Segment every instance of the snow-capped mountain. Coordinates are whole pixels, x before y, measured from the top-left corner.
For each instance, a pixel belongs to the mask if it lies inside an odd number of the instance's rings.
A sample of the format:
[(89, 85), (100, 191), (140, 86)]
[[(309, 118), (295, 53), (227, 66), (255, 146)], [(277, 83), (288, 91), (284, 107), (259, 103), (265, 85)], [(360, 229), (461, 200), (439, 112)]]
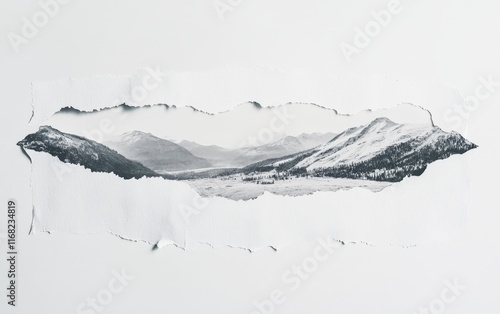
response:
[(105, 145), (115, 150), (124, 156), (132, 160), (138, 161), (147, 167), (157, 172), (174, 171), (188, 170), (211, 167), (211, 164), (205, 159), (195, 156), (185, 148), (175, 143), (155, 136), (149, 133), (145, 133), (140, 131), (132, 131), (124, 134), (113, 141), (105, 142)]
[(478, 146), (463, 138), (460, 134), (454, 132), (448, 133), (435, 126), (423, 124), (397, 124), (386, 118), (378, 118), (367, 125), (350, 128), (336, 136), (328, 142), (309, 150), (281, 158), (271, 159), (246, 167), (245, 172), (275, 170), (289, 174), (368, 179), (386, 181), (399, 181), (408, 175), (417, 175), (423, 172), (428, 164), (439, 159), (444, 159), (454, 154), (461, 154)]
[(135, 178), (140, 178), (144, 176), (158, 176), (158, 174), (139, 163), (128, 159), (111, 149), (99, 143), (80, 136), (64, 133), (49, 126), (41, 126), (37, 132), (29, 135), (17, 144), (23, 148), (38, 151), (46, 152), (58, 158), (64, 162), (81, 165), (93, 171), (98, 172), (114, 173), (117, 175), (126, 179)]

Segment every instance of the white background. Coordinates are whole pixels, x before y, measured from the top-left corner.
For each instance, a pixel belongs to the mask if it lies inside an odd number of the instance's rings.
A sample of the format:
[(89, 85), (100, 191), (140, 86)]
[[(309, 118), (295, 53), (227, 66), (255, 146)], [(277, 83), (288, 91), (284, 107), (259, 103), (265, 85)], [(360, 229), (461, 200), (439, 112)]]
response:
[[(369, 12), (385, 9), (387, 1), (364, 1), (356, 4), (343, 1), (243, 1), (220, 19), (211, 1), (71, 1), (32, 39), (15, 53), (6, 37), (9, 32), (20, 33), (23, 17), (30, 18), (41, 9), (37, 1), (4, 1), (0, 5), (1, 40), (0, 79), (3, 111), (1, 115), (2, 162), (1, 199), (4, 204), (11, 198), (18, 201), (19, 267), (18, 308), (8, 307), (6, 297), (0, 297), (0, 313), (77, 313), (78, 305), (105, 288), (112, 277), (111, 270), (124, 268), (136, 278), (104, 308), (103, 313), (251, 313), (255, 308), (252, 302), (265, 300), (273, 289), (285, 290), (286, 302), (276, 307), (275, 313), (413, 313), (433, 302), (445, 287), (444, 280), (456, 278), (467, 288), (454, 302), (446, 306), (444, 313), (499, 313), (500, 252), (498, 248), (500, 217), (497, 198), (498, 122), (500, 91), (496, 90), (462, 121), (468, 125), (467, 137), (481, 147), (469, 155), (471, 196), (470, 223), (461, 235), (450, 242), (411, 248), (366, 246), (349, 244), (340, 248), (293, 293), (280, 280), (284, 272), (311, 255), (316, 244), (297, 243), (276, 252), (269, 248), (252, 253), (233, 248), (213, 249), (207, 246), (193, 252), (185, 252), (173, 246), (154, 251), (148, 245), (124, 241), (110, 235), (28, 234), (31, 216), (30, 163), (15, 144), (31, 130), (26, 126), (31, 114), (30, 82), (72, 77), (87, 77), (99, 74), (129, 74), (141, 67), (157, 65), (173, 71), (214, 71), (229, 65), (250, 67), (265, 65), (288, 71), (299, 68), (328, 69), (340, 76), (374, 75), (410, 79), (437, 80), (459, 89), (464, 96), (473, 95), (480, 76), (491, 76), (500, 82), (499, 5), (492, 1), (401, 1), (403, 11), (348, 64), (339, 47), (340, 42), (352, 43), (356, 27), (362, 28), (373, 19)], [(2, 255), (0, 281), (6, 287), (6, 264)], [(6, 212), (2, 211), (0, 232), (5, 233)], [(7, 251), (2, 237), (2, 253)]]

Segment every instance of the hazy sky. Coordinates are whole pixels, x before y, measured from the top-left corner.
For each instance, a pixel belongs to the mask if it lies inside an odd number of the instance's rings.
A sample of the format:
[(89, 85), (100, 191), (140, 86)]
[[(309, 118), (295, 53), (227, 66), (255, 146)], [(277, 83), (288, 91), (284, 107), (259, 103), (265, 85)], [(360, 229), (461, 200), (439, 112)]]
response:
[(135, 130), (151, 133), (156, 136), (174, 141), (189, 140), (205, 145), (216, 145), (228, 148), (261, 145), (275, 141), (288, 135), (299, 135), (303, 133), (324, 133), (328, 132), (339, 133), (350, 127), (366, 124), (378, 117), (386, 117), (398, 123), (431, 123), (430, 114), (419, 107), (407, 104), (396, 106), (392, 108), (374, 111), (365, 110), (351, 116), (339, 114), (334, 110), (310, 104), (288, 104), (270, 108), (263, 108), (253, 103), (244, 103), (228, 111), (216, 114), (210, 114), (195, 110), (190, 107), (170, 107), (163, 105), (130, 109), (119, 107), (87, 113), (80, 113), (68, 111), (56, 113), (47, 123), (64, 132), (80, 135), (101, 142), (110, 140), (124, 133)]

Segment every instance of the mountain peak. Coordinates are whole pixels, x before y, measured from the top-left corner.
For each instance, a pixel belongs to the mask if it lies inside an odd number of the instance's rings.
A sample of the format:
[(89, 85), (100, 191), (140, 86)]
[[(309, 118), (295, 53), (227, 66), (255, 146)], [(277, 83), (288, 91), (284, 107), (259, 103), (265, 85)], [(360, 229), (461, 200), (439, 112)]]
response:
[(157, 137), (150, 133), (134, 130), (135, 131), (126, 132), (119, 136), (119, 140), (122, 141), (133, 142), (141, 140), (154, 140), (152, 141), (158, 140), (162, 140), (161, 138)]
[(60, 133), (60, 131), (50, 126), (46, 125), (43, 125), (39, 127), (39, 132), (47, 132)]
[(127, 158), (141, 163), (154, 171), (163, 172), (168, 171), (187, 170), (210, 167), (210, 163), (202, 158), (196, 156), (180, 145), (171, 141), (158, 137), (150, 133), (135, 130), (123, 134), (113, 141), (106, 142), (106, 145), (115, 150), (122, 155)]
[(126, 132), (121, 135), (124, 136), (145, 136), (149, 135), (150, 136), (154, 136), (150, 133), (144, 132), (136, 130), (134, 130), (132, 131)]
[(388, 118), (386, 117), (378, 117), (368, 124), (357, 128), (353, 130), (360, 129), (365, 130), (362, 132), (381, 131), (387, 131), (392, 128), (399, 125)]
[(386, 117), (379, 117), (375, 119), (368, 125), (385, 125), (392, 126), (398, 124), (394, 122), (393, 121)]
[(285, 136), (285, 137), (275, 142), (264, 145), (267, 146), (272, 147), (276, 146), (295, 145), (301, 145), (301, 141), (296, 137), (292, 136)]

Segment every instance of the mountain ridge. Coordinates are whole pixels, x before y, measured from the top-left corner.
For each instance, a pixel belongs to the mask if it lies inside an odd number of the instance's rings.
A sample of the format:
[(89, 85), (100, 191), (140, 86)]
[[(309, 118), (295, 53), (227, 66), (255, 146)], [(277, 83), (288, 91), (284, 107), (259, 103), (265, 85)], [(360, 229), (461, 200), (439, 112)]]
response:
[(24, 148), (48, 153), (62, 161), (68, 163), (77, 164), (96, 172), (114, 173), (117, 175), (126, 179), (146, 177), (156, 177), (160, 175), (140, 163), (128, 159), (104, 145), (81, 136), (65, 133), (49, 126), (41, 126), (37, 132), (28, 135), (16, 144)]

